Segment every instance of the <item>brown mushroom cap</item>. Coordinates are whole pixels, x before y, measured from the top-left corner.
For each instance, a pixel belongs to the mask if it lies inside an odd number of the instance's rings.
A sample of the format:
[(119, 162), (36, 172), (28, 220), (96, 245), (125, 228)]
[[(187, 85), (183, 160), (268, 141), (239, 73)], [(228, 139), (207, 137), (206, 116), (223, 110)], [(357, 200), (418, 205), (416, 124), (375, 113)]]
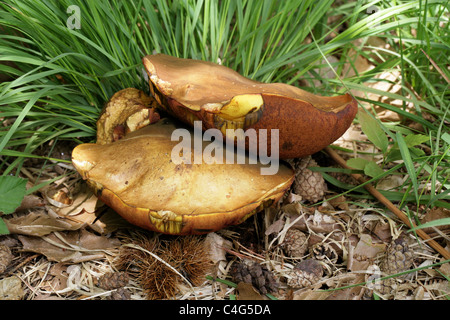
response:
[(151, 92), (162, 106), (173, 115), (191, 125), (195, 120), (202, 120), (203, 129), (218, 128), (225, 134), (225, 129), (256, 129), (267, 129), (269, 134), (266, 143), (268, 152), (270, 153), (270, 129), (279, 129), (279, 156), (284, 159), (302, 157), (315, 153), (336, 140), (345, 132), (352, 122), (357, 110), (356, 100), (348, 94), (334, 97), (325, 97), (312, 94), (293, 86), (281, 83), (262, 83), (245, 78), (235, 71), (226, 67), (205, 61), (177, 58), (162, 54), (144, 56), (143, 63), (148, 73)]
[(72, 161), (77, 170), (97, 192), (99, 198), (130, 222), (144, 228), (170, 234), (199, 234), (213, 231), (244, 221), (247, 217), (278, 200), (292, 183), (294, 174), (292, 169), (280, 163), (278, 173), (274, 175), (261, 175), (262, 164), (249, 164), (248, 158), (244, 164), (220, 164), (196, 164), (174, 163), (171, 158), (172, 149), (180, 142), (171, 140), (171, 134), (176, 126), (165, 119), (126, 135), (123, 139), (109, 144), (81, 144), (72, 151)]

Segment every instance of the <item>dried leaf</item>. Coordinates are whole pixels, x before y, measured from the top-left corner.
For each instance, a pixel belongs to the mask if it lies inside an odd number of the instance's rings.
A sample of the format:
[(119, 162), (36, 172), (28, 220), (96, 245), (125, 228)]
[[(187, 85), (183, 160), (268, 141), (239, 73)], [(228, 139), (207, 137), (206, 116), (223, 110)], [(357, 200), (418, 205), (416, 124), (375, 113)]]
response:
[(342, 195), (339, 196), (339, 197), (331, 199), (332, 200), (327, 200), (332, 207), (337, 208), (341, 210), (348, 210), (349, 208), (346, 197)]
[(285, 220), (283, 219), (279, 219), (274, 222), (266, 229), (265, 234), (266, 236), (271, 234), (274, 233), (278, 234), (283, 228), (285, 223)]
[(37, 253), (45, 255), (50, 261), (79, 263), (79, 262), (102, 258), (105, 256), (105, 250), (116, 248), (120, 245), (120, 241), (117, 239), (107, 238), (104, 236), (98, 236), (83, 229), (75, 231), (57, 233), (57, 231), (47, 236), (40, 237), (18, 236), (23, 245), (23, 250)]
[(374, 243), (372, 237), (367, 234), (361, 234), (360, 239), (354, 250), (353, 255), (353, 262), (351, 266), (351, 271), (366, 270), (370, 263), (370, 259), (374, 258), (378, 253), (384, 252), (386, 245), (378, 243)]
[(0, 245), (0, 274), (4, 272), (14, 257), (14, 254), (13, 256), (10, 249), (8, 246), (1, 244)]
[(70, 221), (63, 219), (56, 219), (51, 217), (43, 211), (38, 212), (31, 212), (28, 214), (8, 219), (5, 219), (6, 224), (11, 234), (17, 234), (35, 236), (43, 236), (49, 234), (54, 231), (76, 230), (82, 227), (84, 225), (80, 223), (74, 223)]
[(443, 274), (448, 277), (450, 276), (450, 263), (445, 263), (440, 266), (439, 271)]
[(373, 234), (377, 236), (382, 242), (389, 243), (392, 239), (391, 228), (389, 224), (381, 221), (378, 221), (375, 226), (373, 230), (372, 229)]
[(20, 300), (22, 299), (24, 295), (24, 291), (22, 287), (22, 282), (19, 277), (15, 276), (10, 276), (12, 277), (5, 278), (0, 280), (0, 300)]
[(104, 208), (98, 209), (94, 212), (90, 212), (84, 211), (74, 216), (71, 216), (71, 220), (81, 223), (87, 224), (91, 229), (100, 234), (106, 234), (115, 231), (120, 228), (125, 228), (133, 226), (113, 210), (105, 206)]
[(238, 292), (238, 300), (262, 300), (264, 299), (256, 290), (252, 285), (251, 283), (239, 282), (236, 288)]
[(427, 289), (427, 291), (435, 290), (439, 292), (441, 294), (446, 294), (446, 295), (450, 294), (450, 287), (448, 281), (437, 281), (423, 286)]
[[(440, 207), (436, 207), (429, 210), (421, 221), (421, 224), (429, 223), (429, 222), (442, 219), (449, 218), (450, 218), (450, 210)], [(447, 229), (448, 229), (449, 225), (443, 225), (439, 226), (435, 227), (443, 231)], [(432, 227), (428, 227), (430, 228), (425, 228), (422, 230), (428, 233), (429, 233), (434, 231)]]
[(216, 233), (213, 232), (208, 234), (205, 239), (205, 246), (210, 249), (207, 251), (210, 253), (210, 257), (213, 262), (213, 263), (217, 263), (221, 261), (226, 261), (226, 249), (230, 249), (232, 248), (232, 244), (230, 241), (226, 240), (222, 237)]
[(302, 196), (299, 195), (294, 193), (290, 192), (287, 196), (285, 201), (288, 203), (298, 202), (303, 200)]
[(41, 197), (31, 194), (30, 195), (26, 195), (22, 201), (19, 207), (15, 210), (16, 212), (28, 209), (30, 209), (38, 207), (42, 207), (45, 205), (43, 200)]
[[(340, 290), (334, 291), (328, 296), (326, 300), (358, 300), (361, 295), (363, 289), (364, 291), (364, 287), (360, 286), (355, 286), (357, 287), (353, 287)], [(337, 286), (340, 287), (342, 286), (356, 284), (364, 282), (365, 278), (364, 275), (359, 274), (349, 283)]]
[(293, 300), (326, 300), (332, 293), (332, 291), (327, 292), (327, 291), (320, 290), (316, 290), (311, 288), (304, 288), (294, 292), (293, 296)]
[(86, 212), (91, 213), (95, 212), (96, 207), (98, 199), (95, 195), (91, 190), (86, 189), (74, 196), (73, 202), (68, 206), (59, 208), (55, 211), (61, 216), (69, 216), (67, 215), (73, 216), (81, 213), (85, 211)]
[[(342, 226), (332, 217), (328, 215), (322, 213), (316, 210), (314, 214), (305, 213), (303, 217), (296, 221), (293, 227), (297, 228), (303, 231), (307, 231), (311, 230), (317, 233), (325, 233), (327, 234), (337, 230), (342, 230)], [(293, 205), (294, 203), (283, 207), (283, 212), (284, 210), (292, 221), (296, 220), (298, 217), (298, 213), (294, 213), (292, 206), (286, 211), (286, 207)]]

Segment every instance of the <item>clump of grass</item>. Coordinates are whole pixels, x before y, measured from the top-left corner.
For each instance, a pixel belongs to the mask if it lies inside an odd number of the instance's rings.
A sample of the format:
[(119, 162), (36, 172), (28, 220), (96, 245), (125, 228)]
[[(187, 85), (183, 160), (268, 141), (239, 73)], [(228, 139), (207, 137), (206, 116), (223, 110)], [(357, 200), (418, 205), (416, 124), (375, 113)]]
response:
[[(386, 45), (382, 47), (370, 45), (367, 38), (360, 38), (362, 43), (344, 46), (341, 52), (345, 53), (352, 49), (371, 63), (374, 67), (359, 73), (354, 66), (355, 75), (344, 79), (337, 78), (327, 80), (336, 85), (340, 84), (351, 90), (358, 90), (366, 95), (358, 98), (365, 110), (359, 113), (355, 122), (360, 124), (377, 151), (373, 155), (377, 165), (370, 161), (370, 167), (365, 163), (355, 168), (372, 178), (371, 182), (376, 182), (393, 174), (404, 177), (404, 182), (394, 190), (382, 191), (391, 201), (395, 201), (402, 208), (409, 211), (412, 219), (419, 223), (419, 211), (423, 213), (429, 208), (436, 206), (449, 208), (448, 198), (449, 192), (449, 171), (450, 131), (448, 124), (450, 120), (450, 109), (448, 71), (448, 57), (446, 53), (450, 47), (450, 37), (448, 25), (449, 16), (448, 1), (373, 1), (360, 8), (375, 6), (372, 29), (374, 36), (383, 40)], [(377, 77), (386, 71), (400, 74), (395, 84), (401, 86), (398, 92), (385, 92), (365, 84), (389, 80), (381, 80)], [(375, 117), (375, 108), (393, 111), (399, 115), (400, 121), (381, 121)], [(347, 33), (358, 33), (359, 22), (352, 20), (356, 22), (332, 40), (337, 41)], [(369, 98), (371, 95), (385, 96), (385, 100)], [(401, 106), (392, 105), (388, 101), (400, 101)], [(345, 6), (359, 6), (359, 1)], [(337, 8), (336, 13), (342, 12), (343, 8)], [(340, 59), (348, 59), (344, 53)], [(338, 186), (338, 181), (332, 181)], [(331, 178), (326, 176), (331, 183)]]

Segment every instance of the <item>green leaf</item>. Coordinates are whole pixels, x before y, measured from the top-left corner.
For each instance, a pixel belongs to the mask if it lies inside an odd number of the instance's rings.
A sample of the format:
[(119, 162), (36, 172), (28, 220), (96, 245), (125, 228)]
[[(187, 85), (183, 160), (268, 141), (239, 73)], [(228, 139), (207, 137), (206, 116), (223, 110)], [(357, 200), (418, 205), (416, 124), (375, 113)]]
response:
[(5, 222), (0, 218), (0, 235), (5, 235), (10, 233)]
[(384, 153), (388, 152), (387, 151), (388, 145), (388, 139), (385, 132), (382, 128), (380, 122), (367, 113), (368, 112), (360, 111), (358, 113), (358, 117), (362, 130), (369, 140)]
[(409, 147), (413, 147), (418, 145), (427, 141), (429, 141), (429, 137), (425, 135), (417, 134), (408, 134), (404, 139), (407, 146)]
[(398, 148), (399, 147), (394, 147), (390, 149), (388, 154), (386, 157), (385, 162), (387, 163), (399, 160), (403, 159), (402, 158), (400, 151)]
[[(414, 147), (429, 140), (428, 136), (417, 134), (409, 134), (404, 137), (405, 144), (409, 149), (410, 153), (414, 155), (414, 157), (419, 157), (425, 155), (425, 152), (421, 149)], [(390, 162), (403, 159), (399, 149), (397, 141), (390, 149), (386, 157), (385, 161)]]
[(409, 148), (410, 154), (414, 155), (413, 159), (414, 158), (420, 157), (425, 155), (425, 152), (421, 149), (415, 147), (411, 147)]
[(347, 165), (352, 168), (356, 169), (363, 170), (370, 161), (362, 158), (352, 158), (347, 160)]
[(378, 166), (375, 162), (371, 161), (369, 161), (365, 167), (364, 169), (364, 173), (369, 176), (373, 178), (374, 177), (384, 174), (384, 170)]
[(15, 211), (15, 210), (21, 203), (26, 193), (26, 186), (27, 180), (13, 176), (0, 176), (0, 211), (4, 214), (9, 214)]
[(450, 134), (446, 132), (440, 137), (447, 143), (450, 144)]
[(356, 169), (363, 170), (365, 174), (371, 177), (375, 177), (380, 175), (384, 173), (384, 170), (377, 165), (376, 162), (361, 158), (350, 158), (352, 159), (347, 160), (347, 165), (352, 168)]

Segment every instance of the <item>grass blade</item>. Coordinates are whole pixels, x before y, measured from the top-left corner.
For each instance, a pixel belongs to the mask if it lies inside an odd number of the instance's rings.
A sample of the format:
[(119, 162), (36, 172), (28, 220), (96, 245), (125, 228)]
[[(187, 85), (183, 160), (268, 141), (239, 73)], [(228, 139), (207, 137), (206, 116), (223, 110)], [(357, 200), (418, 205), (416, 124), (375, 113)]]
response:
[(417, 176), (411, 156), (411, 155), (408, 148), (406, 143), (401, 133), (397, 132), (396, 135), (396, 140), (403, 160), (411, 181), (413, 185), (413, 189), (416, 200), (417, 205), (419, 205), (420, 201), (419, 200), (418, 185)]

